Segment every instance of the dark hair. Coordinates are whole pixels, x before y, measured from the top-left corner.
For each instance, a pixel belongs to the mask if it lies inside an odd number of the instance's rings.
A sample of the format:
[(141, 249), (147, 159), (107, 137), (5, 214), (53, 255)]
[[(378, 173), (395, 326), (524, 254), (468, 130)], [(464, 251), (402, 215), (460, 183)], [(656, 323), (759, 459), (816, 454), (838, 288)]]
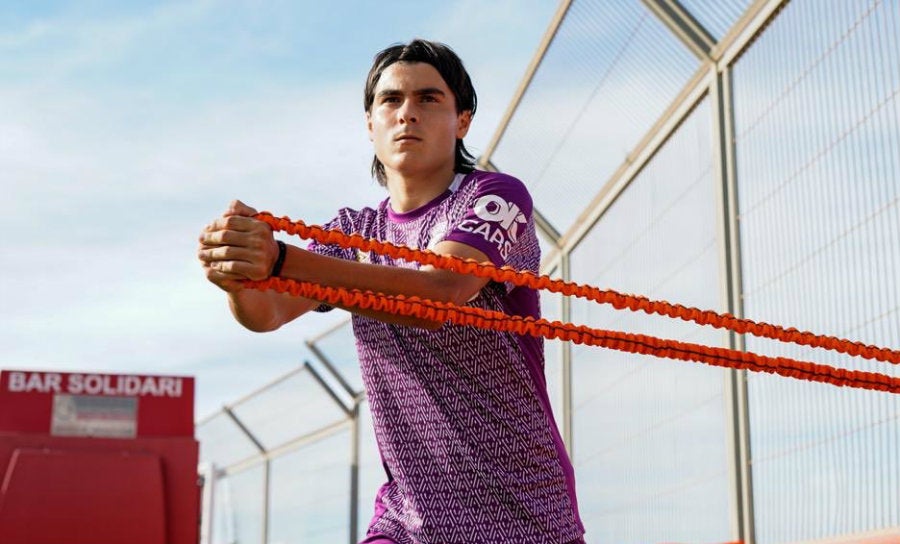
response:
[[(420, 62), (429, 64), (435, 68), (453, 93), (456, 103), (457, 113), (468, 111), (474, 116), (477, 104), (477, 98), (474, 88), (461, 60), (451, 48), (444, 44), (420, 39), (416, 39), (407, 44), (396, 44), (381, 51), (375, 57), (367, 78), (364, 94), (364, 110), (369, 113), (374, 101), (374, 92), (383, 71), (391, 65), (398, 62)], [(456, 140), (454, 171), (465, 173), (471, 172), (475, 167), (475, 159), (465, 147), (461, 139)], [(384, 166), (375, 155), (371, 168), (372, 174), (382, 186), (386, 185)]]

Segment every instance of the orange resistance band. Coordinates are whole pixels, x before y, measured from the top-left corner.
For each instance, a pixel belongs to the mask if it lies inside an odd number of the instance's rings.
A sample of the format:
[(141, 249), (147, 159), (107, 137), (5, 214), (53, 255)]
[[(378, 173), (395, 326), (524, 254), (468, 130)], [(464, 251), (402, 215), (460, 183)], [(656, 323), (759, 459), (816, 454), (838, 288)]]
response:
[[(563, 340), (631, 352), (706, 363), (711, 365), (774, 373), (784, 376), (854, 387), (900, 393), (900, 379), (877, 373), (848, 370), (780, 357), (768, 357), (746, 352), (661, 339), (645, 335), (624, 333), (505, 314), (414, 297), (394, 296), (330, 287), (280, 278), (245, 283), (249, 288), (273, 289), (330, 303), (407, 315), (440, 322), (449, 321), (457, 324)], [(336, 230), (327, 230), (263, 212), (255, 216), (275, 229), (323, 243), (374, 252), (457, 272), (578, 297), (623, 308), (679, 318), (697, 323), (835, 351), (891, 363), (900, 363), (900, 352), (826, 336), (736, 318), (730, 315), (701, 310), (566, 282), (512, 269), (395, 245), (365, 238), (358, 234), (348, 235)]]

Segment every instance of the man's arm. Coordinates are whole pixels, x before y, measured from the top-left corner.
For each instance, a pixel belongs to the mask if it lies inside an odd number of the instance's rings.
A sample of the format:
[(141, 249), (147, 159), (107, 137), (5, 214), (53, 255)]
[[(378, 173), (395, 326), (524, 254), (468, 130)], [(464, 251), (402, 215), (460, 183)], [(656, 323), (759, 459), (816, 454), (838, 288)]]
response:
[(227, 293), (230, 310), (237, 321), (247, 329), (257, 332), (271, 331), (315, 308), (319, 303), (312, 300), (269, 291), (264, 292), (244, 288), (242, 282), (248, 279), (264, 279), (268, 277), (278, 252), (269, 225), (246, 216), (255, 214), (256, 210), (234, 200), (223, 215), (205, 227), (200, 235), (198, 255), (208, 280), (219, 287)]
[[(243, 289), (240, 279), (262, 280), (267, 278), (277, 257), (278, 249), (268, 225), (251, 217), (257, 211), (235, 200), (224, 215), (206, 227), (201, 235), (198, 255), (206, 270), (208, 279), (228, 293), (231, 311), (237, 320), (251, 331), (272, 331), (317, 306), (319, 302), (289, 295)], [(289, 245), (280, 277), (349, 289), (367, 290), (392, 295), (416, 296), (438, 301), (464, 304), (478, 293), (489, 280), (424, 266), (418, 270), (361, 263), (320, 255)], [(413, 317), (350, 307), (343, 307), (350, 311), (390, 323), (436, 329), (442, 324)], [(433, 249), (436, 253), (487, 261), (487, 256), (481, 251), (460, 242), (442, 241)]]
[[(474, 297), (488, 283), (488, 279), (457, 273), (428, 266), (416, 269), (394, 267), (350, 261), (321, 255), (289, 245), (282, 273), (283, 277), (335, 287), (340, 287), (393, 295), (415, 296), (426, 299), (463, 305)], [(416, 326), (431, 329), (439, 328), (441, 323), (414, 317), (338, 305), (346, 310), (394, 324)], [(442, 241), (432, 249), (435, 253), (480, 261), (489, 260), (484, 253), (468, 245), (451, 241)]]

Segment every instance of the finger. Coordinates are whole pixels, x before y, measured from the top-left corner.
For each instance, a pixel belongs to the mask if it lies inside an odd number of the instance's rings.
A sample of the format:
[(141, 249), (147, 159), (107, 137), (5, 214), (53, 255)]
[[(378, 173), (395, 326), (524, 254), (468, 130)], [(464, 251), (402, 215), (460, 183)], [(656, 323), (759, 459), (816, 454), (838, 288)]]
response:
[(238, 231), (228, 230), (214, 230), (201, 233), (199, 241), (202, 246), (209, 247), (213, 247), (226, 245), (237, 246), (242, 246), (246, 245), (247, 239), (246, 234)]
[(222, 246), (201, 246), (197, 255), (201, 261), (209, 263), (223, 261), (240, 261), (248, 263), (252, 263), (260, 258), (259, 253), (249, 250), (245, 248), (228, 245)]
[(201, 236), (209, 233), (228, 230), (240, 232), (271, 232), (271, 228), (264, 222), (249, 217), (237, 215), (224, 215), (216, 219), (201, 233)]
[(244, 231), (225, 229), (202, 233), (199, 239), (200, 245), (204, 247), (231, 246), (253, 249), (253, 250), (265, 252), (273, 245), (273, 239), (271, 229), (263, 223), (257, 222), (262, 224), (253, 227), (248, 231)]
[(213, 261), (208, 261), (208, 266), (212, 269), (224, 273), (237, 275), (250, 280), (261, 280), (269, 278), (270, 268), (258, 261), (226, 260), (217, 260)]
[(256, 209), (245, 204), (239, 200), (233, 200), (229, 205), (228, 209), (225, 213), (226, 216), (236, 215), (239, 216), (245, 216), (247, 217), (255, 215), (258, 211)]
[(206, 277), (212, 281), (243, 281), (247, 279), (247, 277), (239, 274), (219, 270), (214, 267), (205, 267)]
[(238, 275), (223, 273), (213, 269), (206, 269), (206, 276), (208, 280), (222, 289), (228, 292), (233, 292), (244, 288), (242, 283), (247, 279)]
[(239, 215), (223, 216), (218, 222), (227, 230), (233, 230), (243, 232), (252, 232), (264, 235), (271, 235), (272, 229), (268, 224), (255, 218)]
[(222, 229), (217, 223), (218, 219), (209, 223), (204, 226), (200, 233), (199, 238), (201, 241), (208, 233), (215, 232)]
[(218, 273), (217, 277), (222, 277), (230, 279), (250, 279), (246, 272), (252, 268), (252, 264), (241, 261), (211, 261), (206, 263), (206, 267), (210, 271), (207, 273)]

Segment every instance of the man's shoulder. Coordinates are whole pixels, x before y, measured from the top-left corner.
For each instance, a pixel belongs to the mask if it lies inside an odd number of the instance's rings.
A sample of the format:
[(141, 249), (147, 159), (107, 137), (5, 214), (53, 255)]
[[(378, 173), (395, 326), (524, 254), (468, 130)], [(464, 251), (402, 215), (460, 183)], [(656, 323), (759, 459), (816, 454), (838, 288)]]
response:
[(476, 198), (493, 195), (500, 197), (507, 201), (514, 201), (521, 208), (525, 208), (530, 211), (532, 204), (532, 199), (530, 193), (524, 183), (516, 177), (502, 172), (492, 172), (476, 170), (466, 177), (470, 180), (468, 188)]
[(524, 183), (518, 178), (510, 174), (502, 172), (478, 170), (476, 169), (467, 175), (466, 177), (476, 184), (481, 185), (502, 185), (507, 184), (527, 190)]

